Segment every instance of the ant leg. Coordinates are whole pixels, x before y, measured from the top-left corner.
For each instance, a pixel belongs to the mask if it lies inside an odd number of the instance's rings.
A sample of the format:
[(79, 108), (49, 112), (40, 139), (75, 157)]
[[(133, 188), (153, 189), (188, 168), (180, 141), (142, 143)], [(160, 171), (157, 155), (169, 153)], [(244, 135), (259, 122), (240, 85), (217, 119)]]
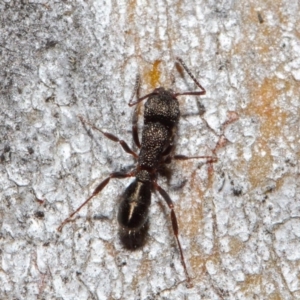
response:
[[(139, 109), (137, 105), (136, 107), (133, 114), (132, 121), (132, 131), (133, 139), (137, 147), (139, 148), (141, 147), (138, 135), (138, 129), (137, 125), (138, 121), (138, 111)], [(139, 73), (136, 78), (134, 89), (129, 102), (129, 106), (132, 106), (132, 101), (135, 95), (137, 95), (138, 98), (138, 93), (140, 85), (140, 78)]]
[(71, 221), (73, 216), (80, 211), (83, 206), (84, 206), (104, 188), (109, 182), (111, 178), (117, 178), (121, 179), (134, 176), (134, 174), (132, 173), (127, 173), (117, 172), (113, 172), (115, 173), (111, 173), (109, 177), (108, 177), (99, 184), (94, 191), (90, 197), (84, 202), (74, 211), (63, 221), (57, 229), (60, 233), (65, 224)]
[(140, 77), (141, 76), (137, 75), (136, 81), (133, 93), (129, 102), (128, 105), (131, 107), (141, 102), (149, 97), (153, 95), (157, 95), (157, 92), (155, 90), (151, 93), (144, 96), (140, 98), (139, 99), (139, 95), (137, 95), (138, 97), (138, 99), (134, 102), (132, 101), (134, 97), (135, 94), (139, 94), (138, 93), (138, 91), (140, 83)]
[(224, 132), (226, 127), (231, 124), (238, 120), (239, 118), (238, 114), (237, 113), (233, 111), (229, 111), (227, 114), (228, 119), (222, 124), (222, 132), (223, 132), (219, 138), (219, 139), (216, 145), (214, 150), (213, 151), (214, 155), (217, 151), (217, 150), (225, 146), (228, 141), (225, 136)]
[[(239, 119), (239, 118), (238, 114), (234, 111), (228, 111), (227, 114), (227, 119), (222, 125), (221, 130), (221, 134), (219, 137), (219, 139), (215, 148), (212, 153), (216, 153), (216, 151), (226, 145), (227, 140), (224, 134), (224, 132), (227, 126), (233, 123)], [(214, 129), (213, 130), (204, 118), (202, 118), (208, 129), (214, 133), (217, 137), (218, 135)]]
[(140, 84), (140, 78), (139, 74), (137, 74), (134, 88), (133, 92), (128, 103), (129, 106), (132, 106), (133, 104), (132, 99), (133, 101), (134, 96), (138, 93), (138, 91)]
[(162, 155), (163, 159), (162, 158), (161, 164), (170, 164), (172, 160), (171, 154), (175, 147), (172, 143), (163, 151)]
[(156, 182), (154, 182), (154, 186), (155, 188), (160, 194), (166, 202), (169, 207), (171, 211), (170, 214), (172, 225), (173, 231), (179, 248), (181, 259), (181, 260), (184, 270), (187, 280), (189, 287), (192, 287), (192, 285), (190, 277), (188, 273), (184, 258), (184, 257), (180, 241), (179, 240), (179, 232), (177, 218), (174, 210), (174, 206), (173, 202), (170, 197), (164, 189), (159, 186)]
[[(166, 156), (163, 161), (164, 165), (165, 164), (171, 163), (172, 159), (179, 160), (199, 159), (206, 159), (206, 163), (211, 164), (209, 163), (214, 163), (218, 161), (218, 158), (215, 156), (187, 156), (179, 154), (177, 155), (170, 155), (170, 154), (174, 148), (173, 145), (171, 145), (164, 151), (163, 156)], [(215, 153), (214, 151), (213, 153)]]
[(195, 83), (201, 90), (202, 91), (196, 92), (191, 92), (177, 93), (176, 92), (175, 97), (182, 95), (194, 95), (198, 96), (205, 95), (206, 93), (206, 91), (194, 76), (188, 68), (181, 58), (177, 57), (176, 58), (180, 63), (185, 70)]
[[(218, 158), (216, 157), (217, 150), (225, 146), (227, 142), (227, 140), (224, 134), (224, 131), (226, 127), (230, 124), (235, 122), (239, 118), (237, 113), (232, 111), (231, 111), (226, 115), (228, 115), (228, 119), (222, 124), (222, 129), (223, 133), (219, 137), (219, 139), (215, 147), (212, 151), (212, 152), (215, 156), (193, 156), (189, 157), (184, 155), (177, 154), (179, 155), (174, 155), (171, 157), (167, 157), (167, 162), (169, 162), (173, 159), (178, 160), (199, 159), (207, 159), (206, 164), (210, 164), (214, 163), (218, 161)], [(202, 118), (208, 128), (216, 135), (218, 134), (208, 125), (208, 124), (204, 118)]]
[[(174, 155), (173, 159), (174, 158), (176, 160), (181, 160), (198, 159), (206, 159), (205, 164), (208, 164), (208, 171), (210, 174), (213, 170), (213, 166), (212, 164), (218, 161), (218, 158), (215, 156), (194, 156), (190, 157), (183, 155)], [(213, 152), (215, 154), (216, 154), (214, 150)]]
[(207, 160), (206, 163), (214, 163), (218, 161), (218, 158), (214, 156), (192, 156), (188, 157), (190, 156), (180, 155), (174, 155), (172, 158), (176, 160), (181, 160), (198, 159), (205, 159)]
[(138, 106), (136, 106), (134, 110), (133, 116), (132, 119), (132, 131), (133, 139), (137, 147), (140, 148), (141, 146), (138, 134), (138, 125), (137, 127), (138, 119)]
[(78, 116), (82, 123), (88, 125), (95, 130), (96, 130), (102, 133), (104, 136), (113, 141), (116, 142), (120, 143), (124, 151), (130, 154), (136, 158), (138, 158), (138, 156), (128, 145), (124, 140), (120, 140), (119, 138), (114, 135), (103, 131), (87, 121), (81, 116), (80, 115)]
[(171, 144), (163, 151), (162, 156), (166, 156), (165, 157), (163, 161), (164, 164), (169, 163), (173, 160), (171, 159), (180, 160), (199, 159), (205, 159), (207, 160), (206, 163), (214, 163), (218, 161), (218, 158), (215, 156), (188, 156), (177, 154), (179, 155), (170, 155), (174, 149), (174, 145), (172, 144)]
[(222, 130), (224, 131), (227, 126), (228, 125), (238, 120), (239, 118), (238, 114), (234, 111), (229, 111), (228, 113), (227, 111), (227, 115), (228, 119), (222, 124)]

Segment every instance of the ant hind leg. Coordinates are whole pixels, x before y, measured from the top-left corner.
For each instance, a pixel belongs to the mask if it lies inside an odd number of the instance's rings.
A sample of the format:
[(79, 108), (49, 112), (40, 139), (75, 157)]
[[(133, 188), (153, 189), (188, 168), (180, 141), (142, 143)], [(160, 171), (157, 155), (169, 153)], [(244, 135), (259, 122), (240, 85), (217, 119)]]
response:
[(170, 210), (170, 214), (172, 225), (173, 231), (177, 242), (180, 254), (181, 260), (183, 266), (187, 281), (188, 285), (188, 287), (192, 287), (191, 279), (188, 273), (184, 258), (184, 257), (180, 241), (179, 240), (179, 231), (177, 219), (174, 209), (174, 205), (173, 202), (167, 192), (155, 182), (154, 183), (154, 187), (160, 194), (166, 202), (171, 211)]
[(124, 179), (122, 178), (133, 177), (134, 175), (135, 174), (131, 173), (113, 172), (104, 180), (98, 185), (90, 197), (88, 198), (74, 211), (63, 221), (57, 229), (60, 233), (62, 230), (62, 229), (68, 222), (72, 221), (72, 217), (76, 214), (93, 198), (104, 189), (105, 186), (109, 183), (110, 179), (115, 178)]

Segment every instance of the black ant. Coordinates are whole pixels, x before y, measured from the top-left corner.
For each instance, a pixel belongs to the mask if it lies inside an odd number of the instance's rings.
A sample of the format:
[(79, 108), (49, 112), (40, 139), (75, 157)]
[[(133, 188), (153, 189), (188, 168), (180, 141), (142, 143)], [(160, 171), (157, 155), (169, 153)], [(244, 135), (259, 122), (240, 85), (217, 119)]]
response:
[(112, 141), (120, 143), (123, 149), (137, 159), (137, 165), (135, 169), (129, 173), (117, 172), (113, 172), (103, 181), (98, 185), (90, 197), (65, 219), (58, 228), (60, 232), (64, 225), (70, 221), (74, 215), (104, 188), (112, 178), (120, 178), (135, 177), (135, 180), (126, 188), (119, 206), (118, 215), (118, 220), (120, 227), (120, 240), (127, 249), (134, 250), (140, 247), (144, 244), (149, 222), (148, 221), (148, 213), (151, 202), (151, 194), (153, 190), (157, 190), (167, 204), (170, 209), (170, 213), (173, 230), (179, 249), (182, 263), (189, 286), (191, 282), (187, 269), (178, 235), (178, 225), (173, 202), (168, 194), (157, 182), (158, 173), (165, 165), (170, 163), (172, 159), (179, 160), (196, 159), (201, 158), (207, 159), (207, 163), (217, 162), (217, 158), (212, 156), (197, 156), (189, 157), (182, 155), (174, 155), (173, 151), (175, 147), (174, 140), (180, 115), (179, 104), (177, 97), (184, 95), (191, 95), (198, 96), (205, 95), (206, 91), (195, 78), (181, 59), (177, 59), (201, 91), (193, 92), (176, 93), (171, 90), (167, 90), (162, 87), (157, 88), (151, 93), (140, 98), (135, 102), (131, 102), (139, 87), (139, 76), (136, 82), (134, 92), (129, 102), (129, 106), (135, 105), (146, 99), (147, 100), (144, 106), (144, 125), (142, 133), (142, 142), (139, 141), (137, 123), (138, 121), (136, 109), (132, 121), (132, 131), (133, 139), (136, 145), (140, 150), (138, 155), (130, 148), (126, 142), (109, 133), (105, 132), (84, 120), (80, 115), (79, 118), (83, 124), (87, 124), (96, 130), (101, 132), (105, 136)]

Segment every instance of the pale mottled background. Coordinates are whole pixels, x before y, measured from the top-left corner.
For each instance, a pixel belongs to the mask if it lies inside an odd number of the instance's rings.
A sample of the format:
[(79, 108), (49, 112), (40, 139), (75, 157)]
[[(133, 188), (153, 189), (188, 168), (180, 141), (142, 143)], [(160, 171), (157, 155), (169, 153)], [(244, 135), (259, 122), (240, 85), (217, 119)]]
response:
[[(281, 299), (300, 299), (300, 195), (299, 180), (300, 4), (297, 0), (249, 1), (190, 1), (15, 1), (5, 0), (0, 3), (0, 121), (0, 192), (1, 196), (0, 211), (0, 299)], [(208, 94), (203, 97), (181, 97), (180, 102), (183, 116), (180, 122), (177, 153), (189, 155), (210, 155), (218, 140), (228, 112), (235, 111), (240, 119), (227, 126), (224, 133), (229, 142), (216, 153), (219, 159), (212, 174), (200, 160), (172, 163), (173, 176), (168, 183), (164, 177), (159, 181), (175, 202), (180, 227), (181, 239), (189, 272), (193, 278), (194, 288), (187, 289), (166, 206), (157, 194), (152, 196), (151, 223), (148, 242), (142, 250), (132, 253), (123, 249), (117, 237), (116, 211), (119, 196), (132, 179), (115, 180), (79, 214), (75, 222), (67, 225), (60, 236), (56, 230), (61, 221), (89, 195), (95, 186), (112, 171), (125, 169), (134, 165), (134, 160), (117, 145), (95, 132), (87, 132), (76, 116), (80, 114), (94, 124), (125, 139), (132, 145), (130, 124), (132, 109), (127, 106), (137, 72), (142, 76), (141, 95), (148, 93), (157, 86), (171, 87), (177, 91), (193, 90), (196, 86), (187, 75), (182, 76), (174, 64), (176, 56), (180, 56), (206, 89)]]

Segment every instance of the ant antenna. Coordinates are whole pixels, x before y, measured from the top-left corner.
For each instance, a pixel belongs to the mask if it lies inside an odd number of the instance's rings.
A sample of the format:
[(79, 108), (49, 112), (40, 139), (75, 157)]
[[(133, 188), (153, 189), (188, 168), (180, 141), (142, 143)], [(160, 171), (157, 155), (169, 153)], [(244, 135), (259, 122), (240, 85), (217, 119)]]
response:
[(128, 104), (130, 105), (128, 106), (130, 106), (134, 105), (132, 101), (137, 92), (138, 89), (140, 85), (140, 76), (141, 75), (137, 74), (134, 87), (133, 91)]
[(175, 97), (182, 95), (205, 95), (206, 93), (206, 91), (202, 86), (197, 80), (186, 65), (180, 57), (176, 57), (176, 58), (185, 70), (195, 83), (201, 90), (202, 91), (197, 92), (193, 92), (177, 93), (176, 92)]
[(139, 73), (136, 77), (136, 79), (134, 89), (129, 102), (128, 105), (131, 107), (139, 103), (145, 99), (153, 95), (156, 95), (157, 93), (158, 92), (153, 92), (142, 97), (138, 99), (136, 100), (138, 101), (132, 102), (132, 101), (137, 92), (138, 89), (140, 85), (140, 78)]

